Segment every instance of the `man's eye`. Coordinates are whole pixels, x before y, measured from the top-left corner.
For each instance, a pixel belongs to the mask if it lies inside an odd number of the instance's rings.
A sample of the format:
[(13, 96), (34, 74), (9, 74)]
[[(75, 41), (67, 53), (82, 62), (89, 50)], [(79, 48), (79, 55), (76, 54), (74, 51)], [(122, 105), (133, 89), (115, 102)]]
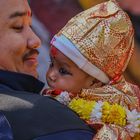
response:
[(23, 30), (23, 26), (16, 26), (12, 28), (18, 32), (21, 32)]
[(60, 74), (63, 75), (73, 75), (69, 72), (64, 68), (60, 68), (59, 71)]

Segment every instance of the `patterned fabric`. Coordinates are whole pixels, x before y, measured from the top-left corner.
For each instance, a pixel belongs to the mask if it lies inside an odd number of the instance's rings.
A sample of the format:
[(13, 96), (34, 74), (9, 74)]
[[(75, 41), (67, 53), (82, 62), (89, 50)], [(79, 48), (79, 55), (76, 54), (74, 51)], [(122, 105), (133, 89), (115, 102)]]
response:
[(128, 133), (125, 132), (125, 130), (118, 126), (112, 125), (107, 125), (109, 126), (105, 125), (104, 125), (94, 138), (93, 140), (131, 140), (131, 139)]
[[(118, 83), (114, 85), (106, 85), (102, 87), (94, 88), (96, 89), (82, 89), (82, 91), (80, 95), (80, 97), (81, 97), (88, 100), (92, 100), (99, 101), (99, 100), (103, 101), (107, 101), (112, 104), (116, 103), (126, 107), (127, 108), (131, 110), (136, 109), (138, 109), (140, 112), (139, 100), (137, 95), (138, 89), (138, 87), (136, 86), (134, 90), (134, 86), (133, 86), (125, 81), (124, 79), (123, 81)], [(135, 92), (136, 87), (137, 87), (137, 92)], [(139, 91), (140, 93), (140, 90)]]
[[(118, 83), (113, 85), (107, 85), (93, 89), (83, 89), (80, 95), (80, 97), (81, 97), (88, 100), (102, 101), (106, 101), (112, 104), (114, 104), (116, 103), (125, 107), (129, 109), (130, 110), (134, 110), (136, 109), (139, 113), (140, 109), (140, 99), (138, 94), (140, 93), (140, 89), (136, 86), (128, 83), (124, 80), (123, 80)], [(131, 139), (135, 140), (140, 139), (140, 133), (136, 133), (135, 136), (131, 137), (129, 134), (129, 132), (125, 131), (125, 129), (120, 127), (116, 125), (108, 125), (101, 123), (103, 122), (98, 122), (98, 126), (100, 124), (102, 124), (102, 126), (98, 131), (97, 135), (95, 136), (94, 140), (104, 140), (105, 138), (108, 140), (113, 140), (111, 139), (120, 140), (131, 140)], [(94, 125), (93, 123), (92, 125), (94, 128), (96, 125), (96, 121)]]
[(110, 1), (103, 3), (97, 5), (87, 10), (82, 12), (71, 19), (66, 25), (57, 35), (63, 35), (67, 37), (88, 60), (104, 72), (111, 78), (115, 78), (117, 75), (121, 75), (122, 73), (125, 69), (131, 57), (134, 45), (133, 34), (134, 33), (131, 22), (128, 16), (118, 5), (114, 0), (110, 0)]

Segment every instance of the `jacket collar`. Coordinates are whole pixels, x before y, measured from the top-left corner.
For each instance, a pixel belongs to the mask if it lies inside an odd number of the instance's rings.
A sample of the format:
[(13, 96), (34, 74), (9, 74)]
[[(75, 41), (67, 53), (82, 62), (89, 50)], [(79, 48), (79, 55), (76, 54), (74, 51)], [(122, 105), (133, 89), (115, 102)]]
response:
[(43, 83), (37, 79), (32, 76), (28, 75), (15, 72), (6, 71), (0, 70), (0, 84), (8, 87), (11, 89), (19, 91), (26, 91), (30, 92), (39, 93), (42, 89), (44, 85), (44, 83)]

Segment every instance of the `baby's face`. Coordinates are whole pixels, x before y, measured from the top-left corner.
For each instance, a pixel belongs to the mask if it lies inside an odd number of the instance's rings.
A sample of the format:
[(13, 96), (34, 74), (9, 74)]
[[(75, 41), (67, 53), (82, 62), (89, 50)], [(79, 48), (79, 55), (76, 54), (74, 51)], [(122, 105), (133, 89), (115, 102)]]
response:
[(67, 57), (58, 50), (55, 48), (53, 46), (50, 55), (51, 59), (51, 63), (48, 71), (46, 77), (48, 84), (51, 88), (56, 89), (64, 90), (70, 92), (75, 93), (79, 92), (82, 88), (88, 88), (89, 84), (89, 79), (90, 76), (80, 69), (79, 69), (75, 63), (74, 63)]

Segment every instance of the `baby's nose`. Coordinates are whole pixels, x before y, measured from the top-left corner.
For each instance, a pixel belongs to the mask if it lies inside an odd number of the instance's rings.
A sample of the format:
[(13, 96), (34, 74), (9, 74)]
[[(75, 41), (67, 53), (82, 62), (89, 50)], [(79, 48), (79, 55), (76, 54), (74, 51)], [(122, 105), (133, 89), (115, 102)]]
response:
[(52, 71), (48, 73), (48, 77), (50, 81), (55, 82), (57, 78), (55, 71)]
[(49, 76), (49, 79), (54, 82), (56, 81), (56, 76)]

